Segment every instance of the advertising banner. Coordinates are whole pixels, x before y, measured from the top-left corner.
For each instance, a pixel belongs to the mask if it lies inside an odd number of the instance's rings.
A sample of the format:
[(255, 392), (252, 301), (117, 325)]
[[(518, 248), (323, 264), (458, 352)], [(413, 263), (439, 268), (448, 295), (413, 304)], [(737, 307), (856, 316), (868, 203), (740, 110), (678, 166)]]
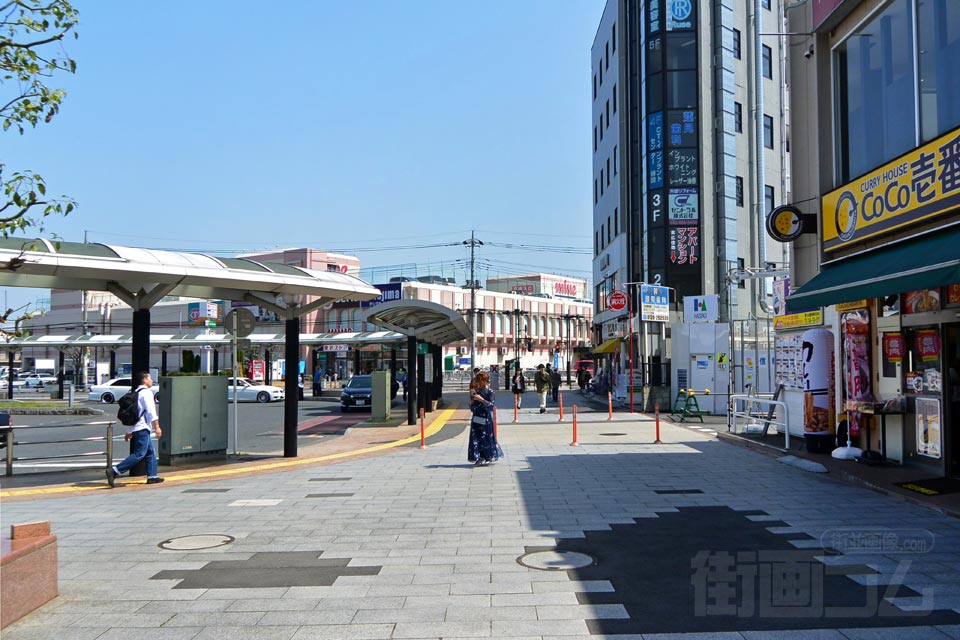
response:
[(359, 307), (364, 308), (371, 307), (386, 302), (402, 299), (402, 283), (375, 284), (374, 286), (381, 291), (381, 295), (371, 300), (361, 302)]
[(786, 315), (775, 317), (774, 324), (775, 329), (789, 329), (823, 324), (823, 309)]
[(834, 338), (832, 332), (826, 329), (812, 329), (804, 332), (801, 337), (801, 376), (804, 393), (804, 433), (830, 433), (833, 428), (833, 412), (834, 368), (833, 364)]
[(938, 399), (932, 398), (916, 398), (916, 421), (917, 453), (924, 456), (939, 459), (941, 455), (941, 428), (940, 403)]
[[(869, 313), (865, 310), (844, 313), (841, 317), (841, 324), (843, 332), (843, 362), (846, 399), (856, 401), (863, 400), (872, 396), (870, 348), (870, 332)], [(850, 416), (849, 432), (851, 436), (859, 435), (861, 417), (854, 411)]]
[(669, 289), (665, 287), (650, 285), (641, 285), (641, 316), (643, 321), (669, 322)]
[(714, 294), (699, 296), (684, 296), (684, 322), (713, 322), (717, 320), (719, 315), (719, 306), (718, 295)]
[(821, 203), (821, 226), (824, 250), (829, 252), (880, 234), (905, 227), (946, 212), (960, 204), (960, 128), (955, 130), (825, 195)]

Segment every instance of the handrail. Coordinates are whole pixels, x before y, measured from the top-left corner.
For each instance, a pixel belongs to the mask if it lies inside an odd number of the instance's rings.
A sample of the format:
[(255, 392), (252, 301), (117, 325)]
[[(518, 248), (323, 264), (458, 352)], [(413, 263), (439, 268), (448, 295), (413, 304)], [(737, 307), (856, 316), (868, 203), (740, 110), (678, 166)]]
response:
[[(14, 461), (48, 460), (101, 455), (98, 451), (82, 453), (26, 457), (14, 457), (13, 452), (14, 446), (45, 445), (78, 442), (105, 442), (106, 469), (111, 467), (113, 458), (113, 426), (115, 421), (107, 421), (64, 423), (45, 425), (14, 425), (0, 426), (0, 441), (6, 447), (5, 476), (12, 476)], [(74, 439), (33, 441), (24, 442), (14, 440), (14, 431), (19, 431), (41, 429), (52, 429), (106, 426), (106, 435)]]
[[(770, 425), (783, 426), (785, 437), (785, 447), (789, 450), (790, 443), (789, 420), (789, 410), (787, 404), (783, 401), (775, 400), (759, 397), (753, 395), (735, 394), (730, 396), (730, 416), (732, 421), (728, 426), (728, 430), (737, 433), (737, 417), (744, 417), (748, 422), (751, 418), (756, 420), (757, 416), (753, 409), (755, 407), (764, 409), (766, 413), (770, 413), (769, 409), (773, 407), (782, 408), (782, 420), (777, 420), (776, 416), (780, 412), (769, 418), (765, 416), (759, 420), (764, 426), (764, 434)], [(741, 400), (744, 404), (742, 411), (738, 410), (738, 404)]]

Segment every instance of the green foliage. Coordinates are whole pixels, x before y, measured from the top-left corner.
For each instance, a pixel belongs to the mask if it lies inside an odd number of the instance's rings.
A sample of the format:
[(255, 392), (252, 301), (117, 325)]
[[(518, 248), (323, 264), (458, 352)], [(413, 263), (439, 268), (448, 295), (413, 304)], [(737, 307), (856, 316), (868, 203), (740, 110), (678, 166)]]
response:
[[(45, 83), (59, 73), (75, 73), (76, 63), (66, 52), (62, 42), (68, 34), (78, 37), (75, 29), (79, 19), (78, 11), (66, 0), (0, 0), (0, 121), (4, 132), (14, 130), (20, 134), (40, 123), (49, 123), (57, 114), (66, 93), (62, 88), (50, 87)], [(43, 219), (50, 215), (68, 215), (76, 206), (76, 202), (66, 196), (47, 198), (47, 186), (42, 176), (30, 170), (15, 171), (5, 178), (6, 164), (0, 161), (0, 179), (4, 195), (0, 202), (0, 232), (5, 237), (16, 231), (33, 227), (42, 232)]]

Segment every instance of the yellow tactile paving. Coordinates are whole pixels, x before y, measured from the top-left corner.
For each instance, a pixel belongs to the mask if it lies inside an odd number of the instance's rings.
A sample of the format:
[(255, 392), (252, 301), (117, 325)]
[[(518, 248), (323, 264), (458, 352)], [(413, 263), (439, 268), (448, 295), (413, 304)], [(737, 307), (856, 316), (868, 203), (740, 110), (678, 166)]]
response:
[[(207, 479), (289, 468), (365, 454), (401, 446), (419, 441), (421, 435), (418, 433), (413, 436), (398, 440), (353, 450), (318, 456), (292, 459), (249, 466), (248, 465), (164, 476), (168, 482), (177, 482), (189, 480)], [(62, 485), (53, 487), (4, 490), (0, 491), (0, 497), (18, 497), (59, 494), (97, 490), (104, 490), (106, 485)], [(454, 406), (441, 412), (424, 430), (425, 437), (429, 437), (439, 432), (455, 413), (458, 407)]]

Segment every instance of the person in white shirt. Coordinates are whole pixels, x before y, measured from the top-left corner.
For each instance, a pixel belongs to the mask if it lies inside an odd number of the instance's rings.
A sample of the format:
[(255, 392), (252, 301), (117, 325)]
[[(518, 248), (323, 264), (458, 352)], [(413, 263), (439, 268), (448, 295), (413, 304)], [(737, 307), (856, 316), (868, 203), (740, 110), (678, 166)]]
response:
[(111, 489), (115, 486), (115, 479), (131, 469), (145, 457), (147, 469), (147, 484), (161, 483), (165, 480), (158, 475), (157, 455), (151, 436), (153, 431), (159, 440), (162, 434), (153, 393), (149, 390), (154, 385), (150, 372), (138, 372), (132, 377), (138, 397), (139, 421), (128, 429), (124, 439), (132, 442), (132, 450), (130, 455), (118, 464), (106, 470), (106, 477)]

